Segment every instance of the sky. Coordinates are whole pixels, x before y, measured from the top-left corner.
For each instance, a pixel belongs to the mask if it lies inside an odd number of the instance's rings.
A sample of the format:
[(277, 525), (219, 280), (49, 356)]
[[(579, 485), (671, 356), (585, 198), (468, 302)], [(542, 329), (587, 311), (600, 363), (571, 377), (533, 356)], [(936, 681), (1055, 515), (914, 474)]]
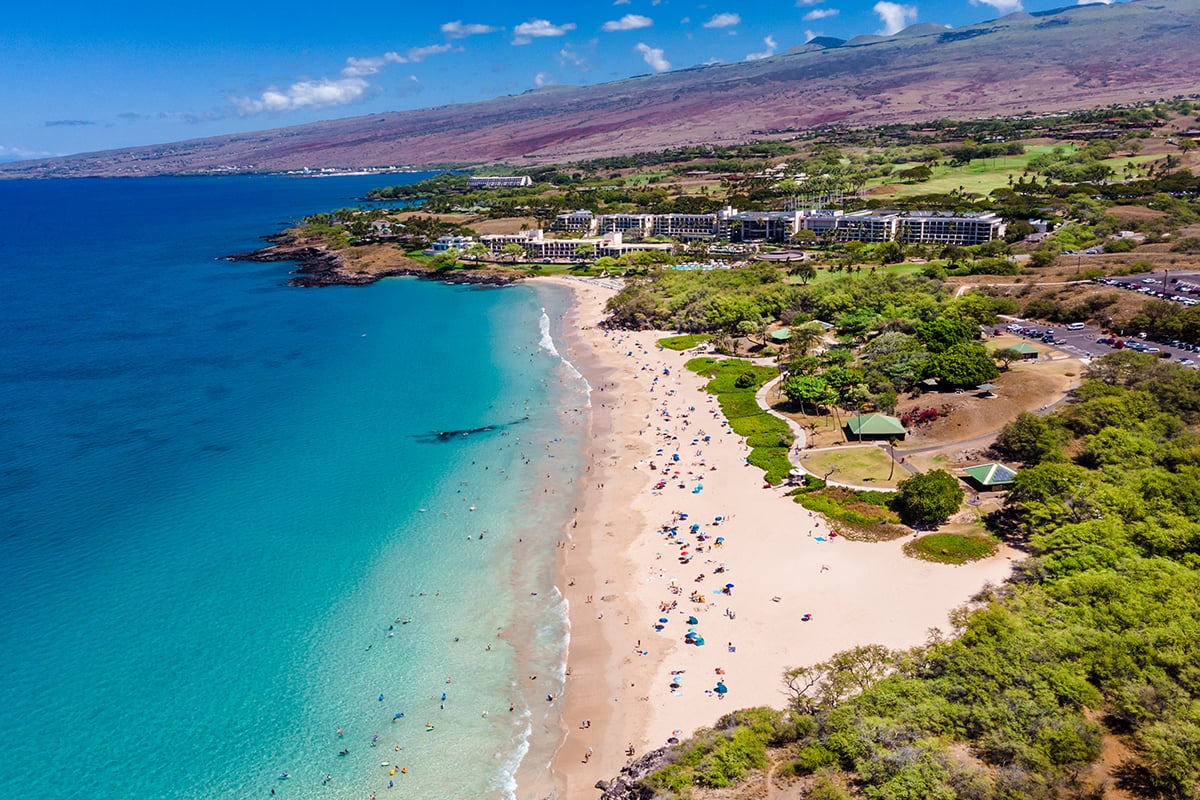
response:
[(1080, 0), (663, 0), (598, 0), (576, 4), (535, 0), (432, 2), (316, 3), (305, 0), (204, 0), (192, 3), (66, 0), (46, 6), (20, 1), (0, 15), (0, 161), (46, 157), (288, 126), (326, 119), (478, 101), (554, 85), (586, 85), (698, 65), (769, 57), (819, 36), (889, 35), (915, 23), (931, 22), (960, 27), (1018, 11), (1040, 11), (1074, 4)]

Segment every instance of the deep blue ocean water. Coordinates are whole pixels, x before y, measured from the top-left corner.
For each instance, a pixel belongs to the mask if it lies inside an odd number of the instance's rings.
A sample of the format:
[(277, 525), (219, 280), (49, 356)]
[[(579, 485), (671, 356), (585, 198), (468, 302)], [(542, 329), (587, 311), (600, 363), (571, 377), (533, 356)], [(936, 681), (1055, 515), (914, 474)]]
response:
[[(7, 798), (162, 798), (347, 797), (499, 798), (512, 794), (512, 771), (521, 758), (547, 760), (555, 721), (542, 696), (561, 680), (562, 610), (553, 585), (554, 545), (573, 502), (569, 478), (581, 463), (586, 386), (544, 343), (567, 299), (556, 287), (466, 288), (398, 278), (364, 288), (289, 289), (286, 264), (230, 263), (219, 257), (259, 246), (259, 237), (304, 214), (354, 204), (369, 188), (417, 176), (307, 178), (245, 177), (0, 182), (0, 657), (0, 792)], [(428, 433), (484, 426), (498, 428), (444, 442)], [(537, 693), (528, 686), (529, 671), (541, 673)]]

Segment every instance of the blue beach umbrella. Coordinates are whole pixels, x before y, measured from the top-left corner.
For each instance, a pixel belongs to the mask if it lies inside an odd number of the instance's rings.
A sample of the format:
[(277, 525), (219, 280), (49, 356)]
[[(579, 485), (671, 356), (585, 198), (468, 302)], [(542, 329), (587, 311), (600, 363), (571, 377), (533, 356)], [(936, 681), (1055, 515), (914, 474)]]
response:
[(728, 690), (725, 684), (719, 681), (716, 685), (715, 690), (717, 694), (722, 695), (727, 694)]

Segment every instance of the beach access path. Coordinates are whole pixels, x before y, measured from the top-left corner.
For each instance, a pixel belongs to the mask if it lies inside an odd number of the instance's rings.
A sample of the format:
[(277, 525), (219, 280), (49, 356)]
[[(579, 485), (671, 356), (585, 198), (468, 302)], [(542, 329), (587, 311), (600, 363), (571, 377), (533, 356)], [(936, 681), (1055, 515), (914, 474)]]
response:
[[(637, 756), (714, 723), (722, 714), (753, 705), (785, 706), (782, 677), (786, 668), (814, 663), (855, 645), (875, 643), (899, 649), (923, 643), (932, 628), (948, 628), (947, 615), (986, 585), (1007, 579), (1016, 553), (1004, 547), (992, 558), (957, 567), (906, 558), (901, 551), (906, 539), (880, 543), (855, 543), (833, 535), (827, 521), (799, 506), (779, 488), (764, 488), (761, 471), (746, 464), (747, 446), (729, 428), (713, 398), (703, 391), (704, 379), (684, 368), (690, 354), (659, 349), (655, 341), (668, 333), (608, 331), (598, 327), (613, 289), (576, 279), (563, 279), (576, 298), (568, 315), (567, 353), (592, 385), (591, 453), (582, 505), (562, 536), (559, 587), (569, 602), (570, 636), (567, 682), (561, 698), (564, 737), (550, 768), (556, 798), (597, 797), (596, 781), (612, 779), (626, 762), (629, 744)], [(547, 796), (521, 783), (519, 798)]]

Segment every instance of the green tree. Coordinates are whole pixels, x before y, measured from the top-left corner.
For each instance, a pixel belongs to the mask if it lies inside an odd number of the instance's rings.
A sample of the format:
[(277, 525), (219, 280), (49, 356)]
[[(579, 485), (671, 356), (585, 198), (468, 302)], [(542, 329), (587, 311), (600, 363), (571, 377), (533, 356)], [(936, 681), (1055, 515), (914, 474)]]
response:
[(1012, 347), (1004, 347), (996, 350), (992, 352), (992, 358), (1002, 363), (1003, 369), (1008, 370), (1012, 361), (1019, 361), (1023, 359), (1023, 354), (1018, 350)]
[(1060, 435), (1055, 427), (1049, 420), (1028, 412), (1023, 412), (1000, 430), (992, 448), (1001, 458), (1018, 460), (1027, 464), (1035, 464), (1061, 457)]
[(957, 480), (945, 470), (934, 470), (913, 476), (900, 483), (895, 502), (899, 513), (907, 522), (937, 525), (949, 519), (958, 509), (965, 497), (965, 493)]
[(430, 261), (430, 266), (437, 271), (445, 271), (450, 270), (456, 267), (458, 263), (459, 251), (455, 249), (450, 249), (436, 254)]
[(808, 284), (816, 275), (816, 269), (814, 265), (806, 259), (791, 265), (788, 269), (789, 274), (799, 279), (802, 284)]
[(930, 352), (935, 354), (943, 352), (953, 346), (974, 341), (977, 335), (977, 330), (970, 322), (958, 317), (939, 316), (938, 318), (917, 324), (916, 333), (918, 338)]
[(883, 373), (897, 388), (906, 388), (916, 382), (930, 356), (928, 352), (914, 336), (898, 331), (888, 331), (870, 340), (861, 350), (862, 362), (871, 369)]
[(521, 245), (514, 242), (511, 242), (502, 246), (501, 252), (511, 261), (515, 261), (524, 256), (525, 251)]
[(803, 410), (807, 407), (812, 407), (815, 411), (823, 406), (827, 407), (837, 402), (839, 395), (828, 383), (824, 377), (812, 375), (793, 375), (784, 380), (782, 388), (784, 395), (792, 402), (799, 404)]
[(945, 351), (934, 355), (925, 366), (924, 373), (927, 377), (938, 377), (946, 384), (953, 387), (973, 387), (998, 377), (999, 371), (986, 349), (975, 343), (955, 344)]
[(817, 322), (808, 322), (790, 328), (790, 336), (787, 342), (787, 352), (789, 359), (795, 361), (803, 358), (824, 340), (824, 328)]
[(895, 264), (903, 262), (905, 258), (905, 249), (903, 244), (895, 241), (889, 241), (882, 244), (876, 249), (875, 254), (879, 259), (881, 264)]

